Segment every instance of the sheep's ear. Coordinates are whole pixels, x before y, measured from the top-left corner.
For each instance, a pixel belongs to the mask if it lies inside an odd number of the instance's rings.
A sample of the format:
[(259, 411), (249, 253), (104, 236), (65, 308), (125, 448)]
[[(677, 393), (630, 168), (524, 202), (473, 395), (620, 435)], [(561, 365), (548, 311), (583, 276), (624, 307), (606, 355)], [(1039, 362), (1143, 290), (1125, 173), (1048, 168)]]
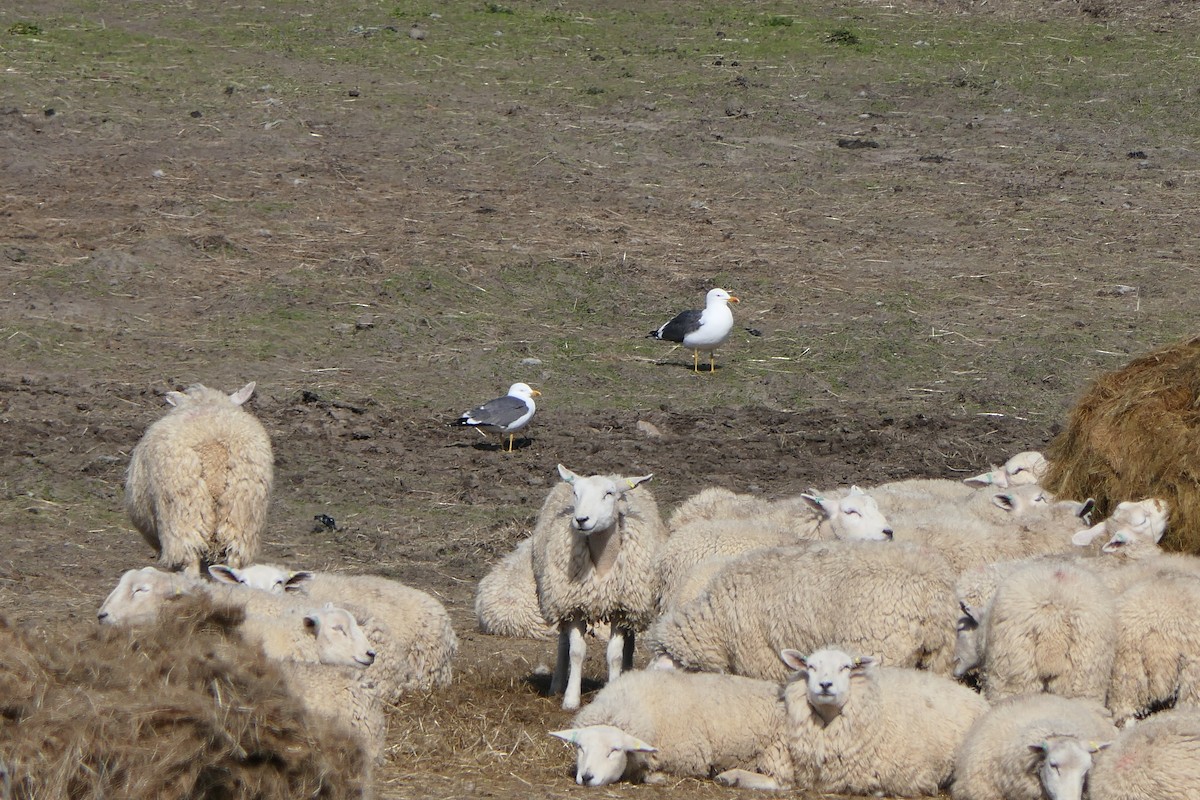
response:
[(807, 665), (804, 654), (799, 651), (792, 649), (785, 649), (780, 651), (780, 655), (781, 659), (785, 665), (794, 671), (803, 671), (807, 669)]
[(980, 488), (995, 484), (995, 473), (991, 471), (975, 476), (963, 479), (964, 483), (969, 486)]
[(650, 481), (653, 477), (653, 473), (648, 475), (635, 477), (627, 477), (624, 479), (630, 490), (635, 488), (643, 483)]
[(580, 476), (558, 463), (557, 468), (561, 478), (565, 483), (572, 484)]
[(831, 516), (832, 510), (832, 503), (819, 495), (815, 489), (810, 488), (807, 492), (799, 496), (814, 510), (827, 518)]
[(214, 580), (220, 583), (231, 584), (238, 584), (242, 583), (236, 569), (227, 565), (221, 564), (216, 564), (208, 566), (208, 573)]
[(1049, 744), (1044, 740), (1036, 743), (1032, 743), (1028, 745), (1030, 752), (1037, 756), (1044, 757), (1049, 749)]
[(1091, 527), (1077, 532), (1072, 537), (1072, 543), (1077, 546), (1085, 547), (1091, 545), (1094, 540), (1100, 536), (1106, 533), (1106, 523), (1103, 521)]
[(1014, 496), (1010, 493), (1005, 492), (992, 495), (992, 504), (1005, 511), (1012, 512), (1016, 509), (1016, 501)]
[(187, 397), (184, 393), (176, 391), (169, 391), (164, 396), (165, 401), (172, 406), (177, 406)]
[(867, 493), (861, 489), (858, 485), (852, 485), (849, 490), (849, 494), (854, 495), (866, 495)]
[(1079, 518), (1090, 524), (1090, 516), (1095, 509), (1096, 503), (1095, 499), (1088, 497), (1081, 505), (1076, 515)]
[(562, 740), (574, 745), (579, 745), (582, 729), (566, 729), (564, 730), (548, 732), (551, 736)]
[(877, 659), (870, 656), (860, 656), (853, 661), (852, 674), (861, 674), (866, 672), (877, 665)]
[(963, 601), (960, 601), (960, 608), (966, 618), (970, 619), (977, 627), (980, 623), (981, 615), (980, 609), (972, 606)]
[(256, 382), (252, 381), (234, 393), (229, 396), (232, 403), (239, 406), (245, 403), (251, 396), (256, 386)]
[(308, 613), (303, 619), (303, 623), (306, 630), (313, 635), (317, 635), (320, 625), (320, 616), (315, 613)]
[(302, 588), (303, 584), (310, 580), (314, 577), (314, 573), (307, 571), (299, 571), (291, 574), (284, 583), (284, 592), (294, 591), (298, 591)]
[(1112, 745), (1112, 741), (1099, 742), (1093, 741), (1089, 741), (1087, 744), (1088, 751), (1091, 753), (1095, 753), (1107, 749)]
[(622, 748), (627, 752), (635, 752), (654, 753), (658, 752), (658, 748), (638, 738), (628, 734), (624, 734), (622, 741)]

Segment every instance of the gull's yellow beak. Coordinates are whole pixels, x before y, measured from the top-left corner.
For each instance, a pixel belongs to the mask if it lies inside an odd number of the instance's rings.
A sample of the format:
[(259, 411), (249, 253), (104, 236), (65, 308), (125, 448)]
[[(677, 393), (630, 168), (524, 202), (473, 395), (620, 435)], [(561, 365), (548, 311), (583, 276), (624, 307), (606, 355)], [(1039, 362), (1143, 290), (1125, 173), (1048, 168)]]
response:
[(729, 302), (736, 303), (740, 302), (738, 297), (734, 296), (730, 296), (728, 303)]
[(538, 390), (534, 389), (531, 390), (531, 395), (536, 397), (541, 396), (542, 393)]

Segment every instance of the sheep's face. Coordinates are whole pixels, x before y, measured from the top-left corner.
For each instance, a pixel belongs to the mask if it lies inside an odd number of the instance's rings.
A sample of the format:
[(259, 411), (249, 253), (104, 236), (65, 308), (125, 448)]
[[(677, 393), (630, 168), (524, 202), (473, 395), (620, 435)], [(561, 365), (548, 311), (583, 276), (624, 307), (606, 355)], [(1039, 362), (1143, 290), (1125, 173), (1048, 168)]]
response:
[(1049, 463), (1039, 451), (1024, 451), (1013, 456), (1001, 467), (964, 480), (965, 485), (979, 487), (991, 487), (1003, 489), (1040, 483), (1048, 468)]
[(780, 653), (786, 665), (797, 671), (797, 676), (806, 681), (808, 703), (818, 715), (828, 722), (838, 715), (851, 696), (852, 680), (866, 676), (875, 663), (875, 659), (868, 657), (853, 657), (840, 650), (830, 648), (817, 651), (806, 657), (794, 650), (785, 650)]
[(980, 665), (982, 659), (980, 649), (981, 612), (964, 603), (960, 603), (962, 614), (957, 622), (953, 674), (955, 678), (961, 678)]
[(365, 668), (374, 662), (376, 654), (354, 616), (346, 610), (327, 603), (324, 607), (309, 612), (304, 618), (304, 627), (316, 638), (319, 661), (324, 664)]
[(1104, 553), (1119, 554), (1129, 557), (1156, 551), (1156, 546), (1165, 531), (1169, 514), (1167, 504), (1161, 500), (1150, 499), (1134, 502), (1121, 502), (1108, 519), (1101, 523), (1104, 532), (1109, 533), (1110, 539), (1103, 547)]
[(893, 539), (893, 531), (885, 515), (881, 512), (875, 499), (857, 486), (852, 486), (849, 492), (839, 500), (833, 501), (810, 492), (801, 496), (809, 505), (826, 519), (835, 538), (846, 540), (884, 541)]
[(1029, 746), (1034, 761), (1030, 770), (1036, 774), (1049, 800), (1081, 800), (1085, 778), (1093, 763), (1092, 755), (1108, 744), (1084, 743), (1071, 736), (1052, 736), (1043, 741)]
[(182, 578), (177, 574), (163, 572), (152, 567), (125, 571), (116, 587), (108, 596), (98, 611), (98, 621), (103, 624), (141, 625), (154, 622), (164, 602), (183, 593)]
[[(1016, 518), (1048, 513), (1055, 504), (1053, 495), (1035, 484), (1023, 486), (1011, 487), (1005, 491), (992, 494), (992, 504)], [(1069, 509), (1071, 513), (1077, 513), (1078, 506), (1073, 505)]]
[(620, 514), (620, 503), (626, 492), (651, 479), (651, 475), (628, 478), (616, 478), (609, 476), (581, 477), (559, 464), (558, 469), (563, 480), (572, 486), (574, 497), (572, 528), (586, 534), (611, 529), (618, 521)]
[(576, 745), (576, 781), (578, 785), (601, 786), (614, 783), (622, 778), (630, 765), (630, 758), (633, 754), (658, 752), (655, 747), (611, 725), (594, 725), (581, 728), (550, 732), (550, 735)]
[(275, 565), (263, 564), (256, 564), (240, 569), (221, 564), (209, 566), (208, 572), (213, 579), (222, 583), (237, 584), (274, 594), (281, 594), (294, 590), (305, 581), (312, 577), (312, 573), (304, 571), (294, 572)]

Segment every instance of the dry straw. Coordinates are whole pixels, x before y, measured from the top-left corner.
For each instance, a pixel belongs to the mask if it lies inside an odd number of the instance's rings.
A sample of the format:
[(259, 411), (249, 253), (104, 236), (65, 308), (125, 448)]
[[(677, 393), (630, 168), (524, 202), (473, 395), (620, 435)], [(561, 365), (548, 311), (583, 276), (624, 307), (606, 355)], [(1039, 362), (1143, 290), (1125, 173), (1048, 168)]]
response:
[(297, 702), (286, 694), (278, 671), (253, 647), (245, 645), (235, 631), (242, 612), (198, 601), (177, 607), (181, 614), (159, 625), (135, 631), (99, 627), (83, 637), (37, 635), (0, 619), (0, 737), (11, 776), (11, 797), (53, 800), (108, 798), (171, 800), (200, 797), (275, 799), (363, 797), (369, 776), (362, 752), (347, 739), (305, 719)]
[(1164, 498), (1170, 505), (1170, 523), (1162, 543), (1167, 550), (1200, 553), (1200, 336), (1141, 356), (1122, 368), (1099, 377), (1088, 389), (1069, 415), (1067, 426), (1050, 444), (1047, 451), (1051, 466), (1043, 485), (1061, 496), (1078, 499), (1095, 498), (1099, 514), (1108, 515), (1119, 501)]

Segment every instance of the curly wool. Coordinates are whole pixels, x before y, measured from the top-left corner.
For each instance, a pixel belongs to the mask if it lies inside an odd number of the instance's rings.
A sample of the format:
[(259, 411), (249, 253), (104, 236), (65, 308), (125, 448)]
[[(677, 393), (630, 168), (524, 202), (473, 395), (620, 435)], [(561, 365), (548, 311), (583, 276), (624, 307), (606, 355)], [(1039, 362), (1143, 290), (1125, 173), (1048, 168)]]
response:
[(1110, 748), (1099, 754), (1090, 774), (1089, 793), (1090, 800), (1193, 800), (1200, 795), (1200, 711), (1179, 709), (1160, 713), (1122, 731)]
[[(540, 510), (532, 537), (532, 557), (540, 609), (545, 620), (553, 625), (576, 620), (622, 624), (633, 630), (644, 630), (654, 618), (660, 583), (655, 567), (657, 552), (665, 536), (665, 529), (652, 493), (642, 486), (628, 490), (618, 502), (619, 514), (615, 541), (619, 542), (619, 549), (611, 568), (600, 575), (594, 568), (586, 536), (572, 528), (574, 501), (572, 486), (564, 482), (553, 487)], [(609, 476), (614, 482), (622, 483), (627, 480), (620, 476)]]
[(474, 607), (479, 630), (488, 635), (548, 640), (557, 637), (557, 626), (550, 625), (542, 615), (537, 598), (537, 589), (532, 564), (532, 539), (528, 538), (520, 542), (516, 548), (495, 564), (479, 582), (475, 596)]
[(852, 678), (849, 698), (838, 715), (827, 723), (810, 705), (805, 681), (792, 681), (783, 692), (788, 713), (788, 731), (797, 787), (836, 794), (913, 796), (938, 794), (951, 781), (954, 755), (974, 721), (988, 710), (988, 702), (971, 690), (946, 678), (914, 669), (878, 667)]
[[(270, 439), (262, 424), (225, 393), (197, 384), (180, 393), (170, 393), (175, 407), (149, 427), (133, 450), (127, 472), (125, 505), (134, 525), (158, 554), (164, 569), (185, 569), (198, 575), (201, 564), (224, 562), (241, 567), (254, 560), (266, 522), (273, 477), (273, 456)], [(238, 393), (248, 396), (254, 385)]]
[(649, 630), (648, 639), (654, 652), (668, 656), (685, 669), (733, 673), (761, 679), (784, 680), (789, 673), (777, 655), (784, 647), (810, 651), (834, 643), (858, 652), (871, 653), (893, 666), (921, 666), (946, 675), (951, 671), (958, 606), (954, 592), (954, 572), (937, 553), (917, 545), (870, 542), (829, 541), (797, 547), (754, 551), (731, 563), (714, 576), (703, 593), (692, 602), (667, 613)]

